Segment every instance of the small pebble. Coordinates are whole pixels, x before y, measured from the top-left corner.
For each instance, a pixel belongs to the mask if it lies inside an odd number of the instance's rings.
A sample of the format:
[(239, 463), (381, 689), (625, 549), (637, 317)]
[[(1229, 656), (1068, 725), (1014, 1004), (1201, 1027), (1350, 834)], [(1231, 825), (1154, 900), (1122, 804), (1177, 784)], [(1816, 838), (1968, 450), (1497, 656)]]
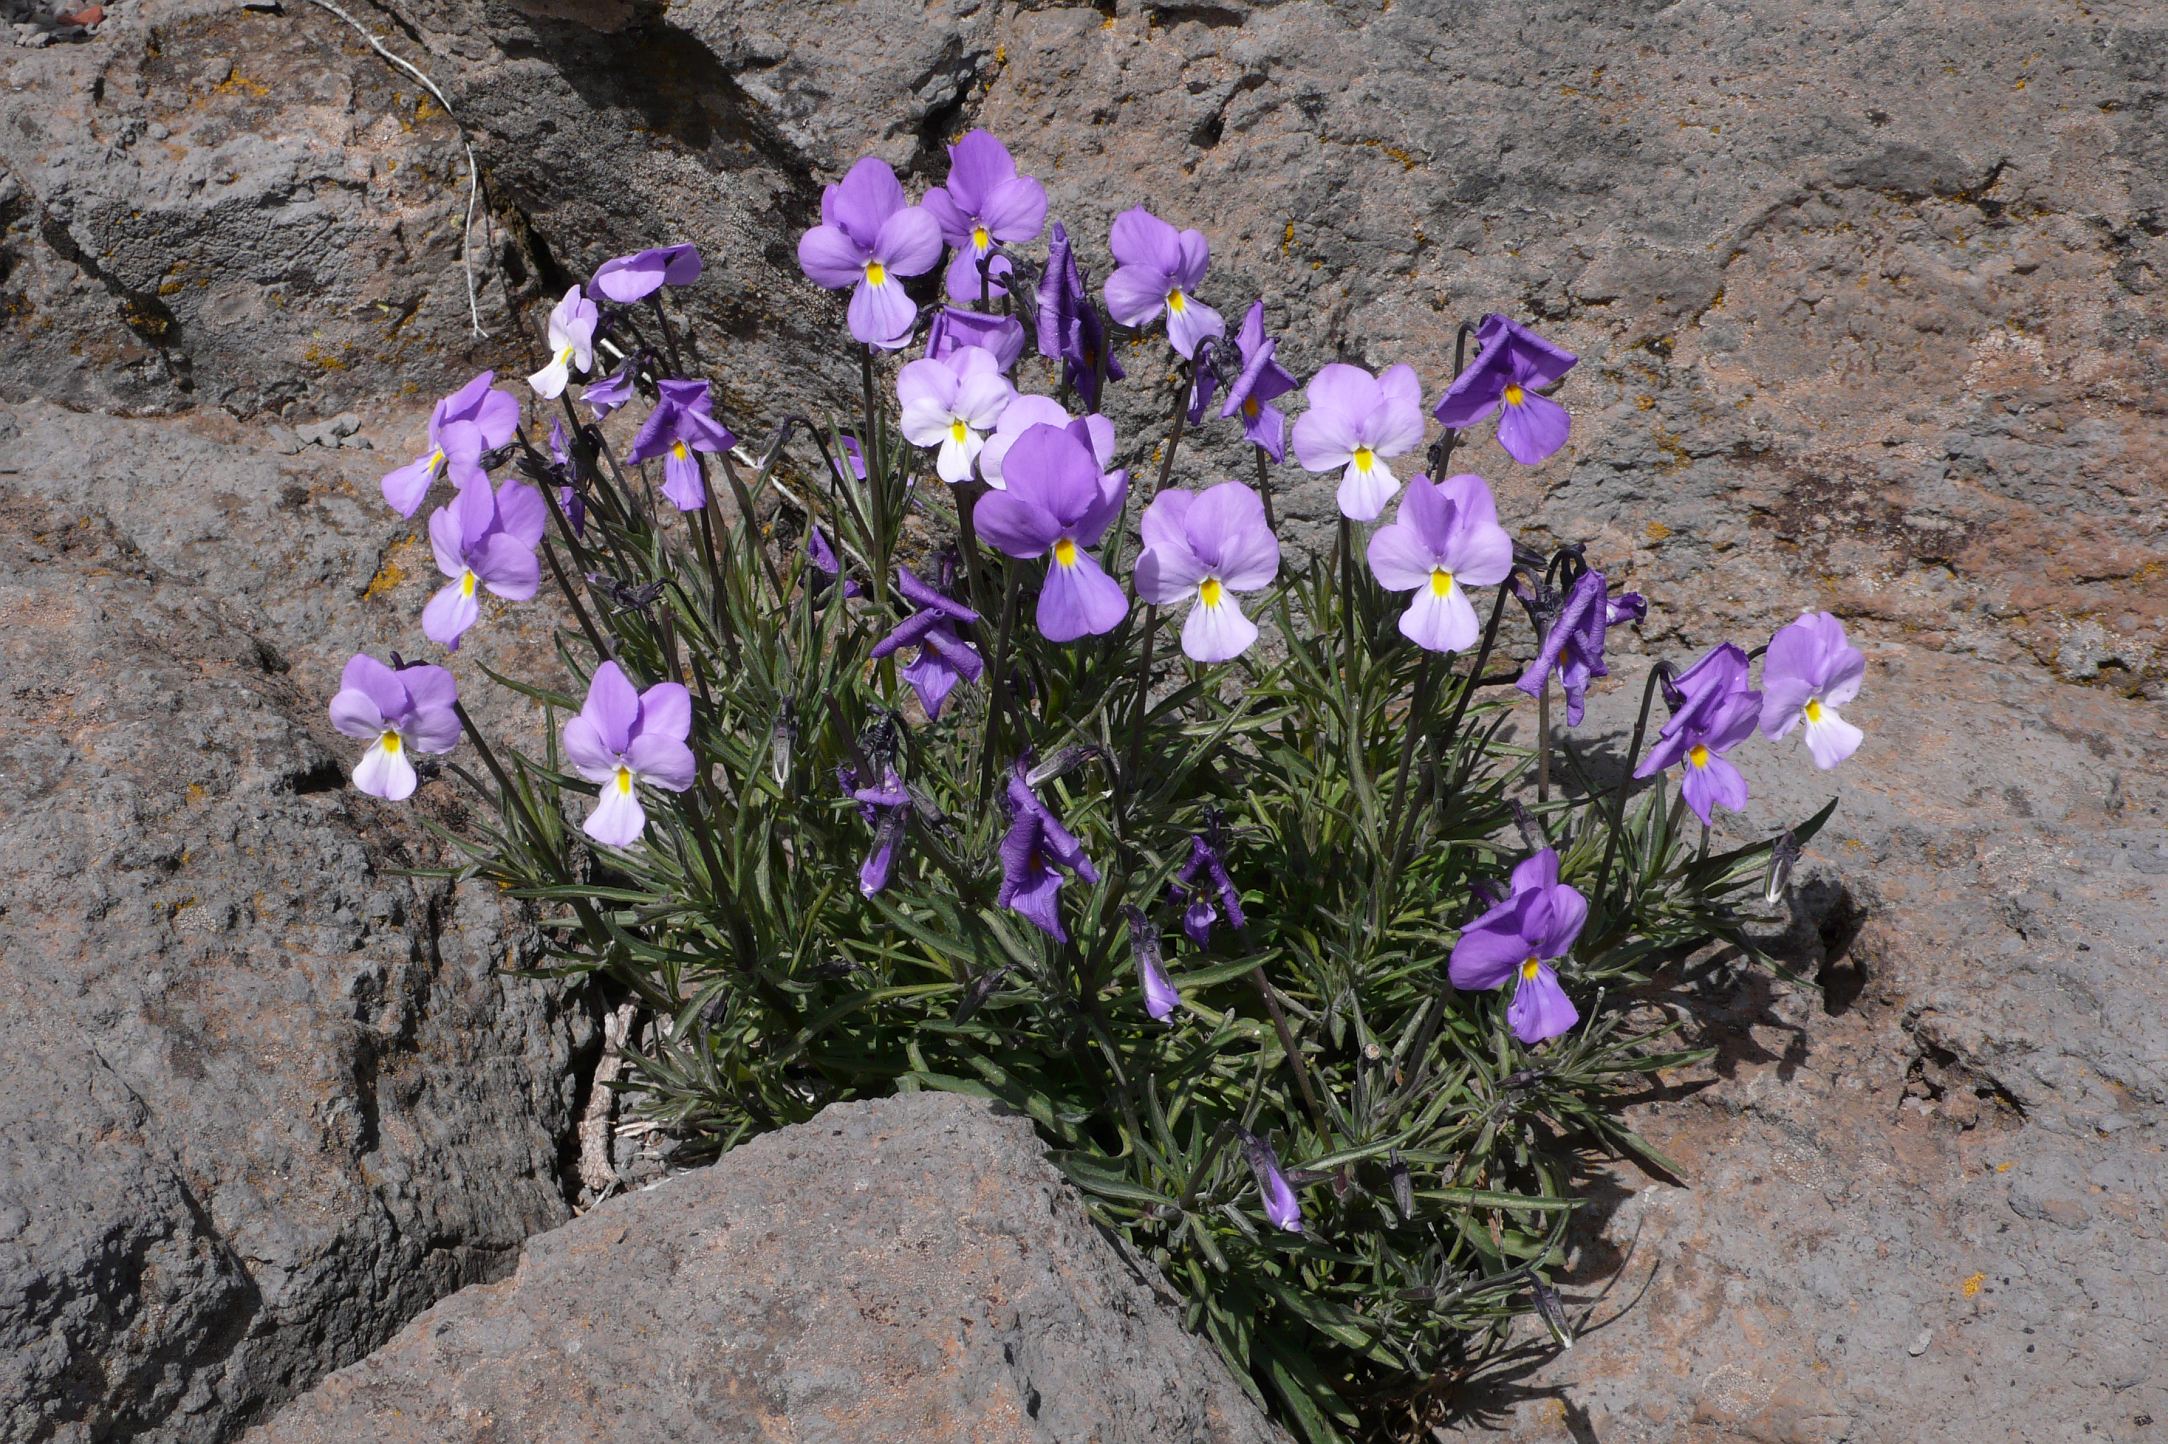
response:
[(1928, 1350), (1932, 1337), (1932, 1331), (1928, 1329), (1922, 1329), (1914, 1338), (1908, 1346), (1908, 1354), (1913, 1357), (1921, 1356)]

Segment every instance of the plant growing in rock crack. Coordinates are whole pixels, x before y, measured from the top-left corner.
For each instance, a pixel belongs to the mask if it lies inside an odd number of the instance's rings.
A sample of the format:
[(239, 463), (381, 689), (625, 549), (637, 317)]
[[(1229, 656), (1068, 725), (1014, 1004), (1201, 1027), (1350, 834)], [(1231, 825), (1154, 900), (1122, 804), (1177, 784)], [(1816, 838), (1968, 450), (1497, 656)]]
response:
[[(1664, 1163), (1620, 1121), (1621, 1094), (1698, 1056), (1642, 985), (1711, 941), (1753, 952), (1742, 905), (1783, 876), (1826, 812), (1758, 846), (1711, 852), (1710, 813), (1747, 805), (1738, 745), (1802, 728), (1813, 761), (1834, 767), (1860, 740), (1840, 715), (1863, 670), (1834, 617), (1810, 613), (1771, 639), (1756, 691), (1750, 654), (1731, 646), (1651, 676), (1624, 763), (1604, 778), (1570, 739), (1612, 628), (1644, 614), (1573, 546), (1545, 557), (1513, 542), (1481, 477), (1449, 470), (1461, 430), (1491, 419), (1516, 462), (1540, 465), (1568, 435), (1558, 389), (1577, 358), (1500, 315), (1465, 329), (1424, 474), (1407, 475), (1426, 428), (1414, 371), (1325, 365), (1290, 428), (1278, 406), (1298, 389), (1254, 304), (1234, 338), (1206, 302), (1208, 244), (1139, 208), (1116, 219), (1103, 313), (1063, 228), (1034, 266), (1046, 195), (986, 133), (955, 145), (949, 182), (914, 207), (885, 163), (860, 160), (799, 243), (807, 277), (843, 292), (863, 378), (858, 414), (826, 424), (787, 415), (750, 451), (722, 419), (665, 299), (701, 271), (685, 245), (610, 260), (554, 310), (534, 390), (555, 405), (546, 432), (485, 374), (437, 408), (424, 458), (385, 479), (387, 500), (410, 515), (441, 477), (457, 487), (428, 525), (446, 579), (423, 629), (449, 648), (481, 612), (476, 586), (519, 599), (546, 573), (568, 613), (558, 652), (575, 686), (491, 675), (546, 710), (549, 744), (536, 756), (484, 741), (442, 671), (355, 660), (331, 709), (340, 729), (368, 742), (356, 785), (395, 800), (441, 774), (486, 803), (453, 842), (468, 874), (532, 899), (550, 920), (558, 969), (607, 975), (658, 1019), (629, 1084), (648, 1116), (709, 1153), (847, 1098), (918, 1088), (988, 1096), (1030, 1115), (1096, 1216), (1161, 1268), (1243, 1380), (1319, 1441), (1449, 1409), (1453, 1384), (1516, 1347), (1512, 1319), (1534, 1309), (1560, 1345), (1576, 1325), (1548, 1282), (1574, 1208), (1574, 1158), (1591, 1145)], [(1089, 406), (1120, 376), (1115, 340), (1165, 326), (1166, 433), (1125, 440)], [(1337, 479), (1343, 516), (1328, 556), (1288, 558), (1275, 538), (1274, 477), (1288, 457)], [(1187, 429), (1238, 419), (1256, 460), (1247, 480), (1185, 474)], [(1534, 745), (1510, 740), (1512, 688), (1537, 699)], [(905, 283), (942, 265), (950, 304), (918, 305)], [(446, 758), (465, 730), (487, 776)], [(635, 429), (604, 419), (640, 398), (650, 407)], [(1119, 463), (1157, 454), (1148, 483)]]

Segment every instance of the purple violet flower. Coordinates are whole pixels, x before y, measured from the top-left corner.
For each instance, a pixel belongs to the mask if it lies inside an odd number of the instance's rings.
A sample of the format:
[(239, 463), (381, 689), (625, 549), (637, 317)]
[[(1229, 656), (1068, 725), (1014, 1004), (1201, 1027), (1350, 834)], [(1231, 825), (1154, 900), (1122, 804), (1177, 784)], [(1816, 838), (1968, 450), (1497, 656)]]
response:
[(1292, 443), (1299, 464), (1311, 472), (1344, 471), (1336, 499), (1342, 513), (1355, 521), (1374, 521), (1400, 485), (1382, 459), (1409, 452), (1421, 441), (1423, 429), (1420, 384), (1411, 366), (1394, 365), (1376, 377), (1360, 367), (1335, 362), (1322, 368), (1306, 387), (1307, 411), (1293, 426)]
[(1064, 880), (1061, 869), (1065, 869), (1085, 883), (1096, 884), (1101, 877), (1084, 852), (1081, 842), (1063, 826), (1024, 780), (1027, 760), (1020, 760), (1008, 784), (1006, 796), (1012, 822), (999, 847), (1003, 877), (997, 894), (996, 905), (1012, 909), (1058, 942), (1068, 941), (1059, 916), (1057, 894)]
[(427, 432), (430, 450), (411, 464), (384, 475), (380, 484), (387, 503), (404, 518), (415, 514), (438, 476), (447, 472), (456, 487), (486, 478), (480, 461), (484, 454), (509, 444), (519, 424), (519, 402), (511, 393), (492, 389), (494, 372), (485, 370), (456, 392), (440, 400), (432, 411)]
[(362, 653), (349, 659), (342, 673), (340, 689), (330, 701), (331, 722), (342, 734), (371, 742), (353, 773), (355, 785), (366, 794), (394, 801), (406, 800), (415, 790), (418, 776), (409, 758), (409, 753), (438, 754), (453, 750), (463, 733), (454, 705), (457, 699), (456, 681), (446, 668), (424, 665), (396, 669)]
[(1258, 636), (1258, 628), (1243, 615), (1234, 594), (1266, 587), (1278, 576), (1279, 544), (1266, 523), (1263, 502), (1253, 488), (1232, 479), (1197, 493), (1170, 489), (1159, 494), (1145, 510), (1141, 523), (1142, 549), (1133, 572), (1137, 595), (1150, 604), (1168, 606), (1192, 601), (1180, 639), (1186, 656), (1201, 663), (1225, 662), (1241, 654)]
[[(818, 525), (811, 525), (808, 533), (807, 556), (816, 574), (811, 580), (813, 594), (817, 597), (842, 576), (842, 594), (845, 599), (858, 597), (864, 594), (864, 584), (855, 576), (843, 577), (842, 564), (836, 552)], [(847, 437), (846, 446), (851, 444)]]
[(1477, 358), (1455, 379), (1432, 412), (1447, 429), (1463, 429), (1502, 409), (1497, 426), (1498, 441), (1508, 454), (1523, 465), (1536, 465), (1558, 450), (1567, 439), (1571, 423), (1566, 409), (1539, 392), (1560, 380), (1577, 362), (1577, 357), (1502, 315), (1486, 315), (1475, 336), (1480, 349)]
[(1034, 394), (1019, 394), (1002, 412), (999, 420), (978, 456), (978, 470), (983, 480), (994, 489), (1006, 489), (1005, 464), (1008, 451), (1030, 427), (1042, 424), (1075, 430), (1079, 425), (1101, 469), (1111, 466), (1116, 445), (1112, 421), (1096, 413), (1076, 421), (1054, 399)]
[(1448, 972), (1454, 986), (1466, 990), (1492, 990), (1513, 979), (1515, 988), (1506, 1017), (1517, 1038), (1531, 1045), (1567, 1032), (1579, 1021), (1579, 1013), (1560, 985), (1553, 963), (1567, 954), (1587, 918), (1588, 900), (1577, 890), (1559, 882), (1559, 856), (1548, 847), (1517, 865), (1511, 874), (1511, 894), (1464, 927), (1451, 952)]
[(547, 329), (550, 362), (527, 378), (529, 385), (541, 397), (554, 400), (564, 392), (572, 368), (584, 374), (592, 370), (594, 363), (593, 338), (599, 315), (597, 304), (583, 297), (580, 286), (574, 284), (552, 310)]
[(1627, 592), (1614, 599), (1607, 599), (1605, 605), (1607, 626), (1617, 626), (1629, 621), (1636, 625), (1644, 621), (1648, 610), (1647, 598), (1637, 592)]
[(1016, 394), (993, 353), (975, 346), (959, 346), (940, 359), (922, 358), (902, 366), (896, 386), (901, 404), (900, 431), (914, 445), (937, 448), (936, 469), (940, 478), (953, 485), (969, 479), (986, 438)]
[(1208, 943), (1211, 929), (1222, 914), (1212, 903), (1212, 891), (1217, 894), (1229, 925), (1239, 930), (1247, 926), (1238, 891), (1226, 869), (1217, 838), (1198, 833), (1192, 837), (1190, 854), (1170, 888), (1170, 902), (1184, 910), (1183, 924), (1185, 933), (1200, 948)]
[(1479, 639), (1480, 627), (1464, 589), (1470, 585), (1490, 585), (1505, 581), (1512, 569), (1512, 540), (1497, 522), (1494, 500), (1482, 477), (1461, 473), (1435, 485), (1422, 475), (1412, 478), (1400, 503), (1395, 522), (1375, 531), (1367, 548), (1370, 567), (1385, 589), (1414, 594), (1398, 625), (1402, 634), (1426, 649), (1443, 652), (1465, 651)]
[(1029, 427), (1010, 450), (1003, 467), (1007, 489), (987, 491), (975, 504), (974, 517), (979, 534), (1005, 555), (1025, 560), (1052, 555), (1037, 605), (1037, 624), (1049, 641), (1064, 642), (1111, 631), (1127, 616), (1129, 599), (1086, 549), (1097, 544), (1122, 510), (1128, 483), (1126, 470), (1103, 474), (1087, 440), (1071, 431), (1044, 424)]
[(1246, 1160), (1256, 1180), (1265, 1217), (1272, 1226), (1286, 1232), (1303, 1233), (1303, 1218), (1298, 1198), (1282, 1167), (1275, 1151), (1264, 1139), (1246, 1131), (1240, 1135)]
[(851, 795), (875, 829), (874, 842), (860, 869), (859, 884), (862, 895), (870, 897), (884, 890), (892, 878), (895, 861), (900, 850), (911, 806), (909, 793), (893, 767), (886, 767), (880, 787), (852, 787)]
[(597, 419), (605, 417), (631, 400), (635, 392), (636, 361), (628, 356), (615, 370), (598, 380), (582, 387), (580, 399), (593, 409)]
[(1705, 826), (1711, 823), (1713, 810), (1743, 811), (1750, 795), (1744, 777), (1723, 755), (1753, 733), (1762, 713), (1762, 694), (1747, 687), (1747, 659), (1737, 646), (1725, 644), (1713, 650), (1676, 680), (1684, 702), (1665, 724), (1659, 738), (1634, 772), (1635, 778), (1647, 778), (1675, 764), (1683, 765), (1681, 789), (1688, 806)]
[(671, 379), (658, 382), (660, 396), (653, 411), (640, 428), (627, 455), (629, 462), (640, 463), (662, 456), (665, 460), (663, 494), (681, 513), (701, 510), (707, 499), (698, 464), (690, 452), (717, 453), (736, 445), (736, 436), (712, 416), (708, 381)]
[(1010, 371), (1021, 356), (1025, 341), (1024, 325), (1013, 317), (988, 315), (951, 306), (937, 310), (928, 328), (926, 356), (932, 359), (946, 359), (963, 347), (973, 347), (992, 352), (1004, 373)]
[(1864, 652), (1849, 644), (1841, 622), (1829, 612), (1807, 612), (1775, 633), (1763, 661), (1763, 703), (1758, 725), (1772, 739), (1782, 738), (1803, 720), (1805, 744), (1818, 769), (1833, 769), (1855, 752), (1863, 739), (1862, 730), (1843, 719), (1837, 709), (1856, 697), (1864, 677)]
[(680, 793), (692, 786), (697, 766), (687, 742), (693, 717), (688, 690), (678, 683), (660, 683), (637, 692), (615, 661), (606, 661), (593, 673), (582, 710), (564, 723), (561, 736), (566, 756), (579, 776), (601, 787), (597, 805), (582, 826), (585, 833), (597, 842), (618, 848), (631, 847), (643, 834), (646, 816), (634, 786), (639, 783)]
[(978, 613), (917, 578), (907, 567), (899, 567), (898, 589), (916, 610), (872, 648), (871, 656), (879, 660), (907, 647), (917, 649), (900, 674), (917, 693), (929, 721), (938, 720), (944, 701), (959, 681), (977, 681), (985, 667), (977, 649), (959, 634), (958, 627), (974, 627), (981, 621)]
[(1109, 244), (1119, 265), (1107, 282), (1105, 294), (1108, 312), (1116, 322), (1132, 327), (1144, 327), (1166, 312), (1169, 342), (1180, 355), (1191, 359), (1203, 337), (1224, 335), (1224, 322), (1217, 312), (1196, 299), (1193, 290), (1204, 278), (1209, 256), (1208, 242), (1199, 230), (1179, 230), (1142, 207), (1125, 211), (1113, 221)]
[(1128, 905), (1123, 911), (1132, 944), (1133, 960), (1137, 970), (1147, 1015), (1156, 1021), (1169, 1022), (1180, 1001), (1180, 996), (1164, 969), (1162, 948), (1157, 929), (1142, 910)]
[(991, 257), (987, 297), (998, 300), (1007, 293), (991, 279), (1012, 269), (998, 251), (1001, 244), (1019, 244), (1035, 240), (1044, 227), (1047, 205), (1044, 189), (1038, 180), (1019, 174), (1013, 159), (1001, 142), (983, 129), (974, 129), (949, 149), (951, 165), (946, 186), (929, 189), (921, 203), (938, 225), (943, 240), (957, 251), (945, 277), (949, 296), (970, 305), (982, 299), (979, 259)]
[(1273, 358), (1277, 340), (1265, 335), (1263, 322), (1264, 306), (1260, 299), (1248, 311), (1234, 341), (1242, 363), (1240, 373), (1230, 385), (1221, 413), (1223, 418), (1242, 414), (1245, 438), (1268, 454), (1276, 465), (1284, 463), (1286, 454), (1286, 423), (1283, 413), (1270, 402), (1296, 388), (1296, 379)]
[(852, 335), (864, 344), (894, 351), (906, 345), (915, 327), (917, 310), (904, 291), (903, 280), (930, 270), (940, 258), (941, 234), (935, 218), (921, 207), (907, 205), (903, 188), (888, 163), (870, 155), (856, 162), (841, 183), (823, 189), (821, 224), (804, 232), (799, 244), (800, 269), (815, 283), (832, 290), (854, 288), (847, 316)]
[(451, 502), (433, 512), (428, 528), (435, 560), (449, 584), (439, 590), (425, 607), (422, 620), (425, 636), (454, 651), (461, 637), (479, 618), (478, 583), (500, 598), (520, 602), (534, 597), (540, 577), (536, 551), (547, 524), (547, 506), (537, 488), (509, 479), (493, 492), (485, 479), (461, 487)]
[[(1607, 628), (1614, 623), (1614, 610), (1623, 616), (1633, 612), (1623, 596), (1616, 608), (1607, 598), (1607, 580), (1602, 572), (1588, 569), (1574, 582), (1548, 631), (1538, 655), (1528, 665), (1516, 686), (1529, 696), (1540, 696), (1550, 672), (1556, 669), (1566, 700), (1566, 720), (1569, 727), (1579, 725), (1584, 715), (1586, 690), (1591, 680), (1609, 675), (1603, 656)], [(1626, 594), (1639, 603), (1639, 594)]]
[(1105, 352), (1107, 380), (1120, 380), (1127, 374), (1109, 349), (1104, 322), (1092, 300), (1086, 276), (1076, 259), (1064, 227), (1058, 223), (1052, 227), (1047, 267), (1042, 275), (1037, 298), (1036, 343), (1041, 356), (1062, 361), (1065, 382), (1095, 411), (1100, 403), (1098, 365)]
[(688, 242), (653, 248), (605, 261), (595, 272), (590, 284), (590, 290), (614, 302), (630, 304), (643, 300), (665, 285), (680, 286), (691, 283), (701, 275), (703, 262), (696, 247)]

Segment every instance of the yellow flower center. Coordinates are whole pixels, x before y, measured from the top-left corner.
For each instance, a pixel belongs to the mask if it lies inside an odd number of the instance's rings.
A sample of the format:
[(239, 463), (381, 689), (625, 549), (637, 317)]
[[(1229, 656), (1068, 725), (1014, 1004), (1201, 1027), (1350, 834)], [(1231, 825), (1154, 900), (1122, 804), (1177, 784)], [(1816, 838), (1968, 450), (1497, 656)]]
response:
[(968, 440), (968, 429), (966, 424), (961, 418), (952, 420), (950, 429), (951, 439), (960, 446)]
[(1078, 548), (1072, 539), (1064, 536), (1054, 544), (1053, 555), (1056, 563), (1065, 568), (1075, 566), (1078, 555)]
[(1170, 310), (1177, 315), (1185, 312), (1187, 303), (1183, 292), (1178, 288), (1168, 293), (1167, 302)]
[(442, 449), (434, 449), (427, 462), (427, 469), (432, 475), (446, 463), (446, 455)]
[(472, 598), (475, 594), (478, 579), (475, 573), (471, 569), (463, 571), (460, 581), (461, 595), (466, 598)]
[(1523, 402), (1525, 394), (1523, 388), (1516, 383), (1509, 383), (1504, 387), (1503, 398), (1506, 404), (1510, 406), (1520, 406)]
[(1223, 588), (1220, 580), (1215, 577), (1206, 577), (1199, 586), (1199, 599), (1207, 607), (1217, 607), (1222, 600)]
[(972, 232), (972, 241), (975, 248), (982, 251), (988, 249), (990, 245), (990, 235), (983, 223), (975, 226)]
[(401, 751), (403, 744), (399, 733), (388, 729), (381, 734), (379, 746), (388, 754), (396, 755)]
[(1810, 699), (1803, 708), (1806, 720), (1810, 723), (1818, 723), (1822, 721), (1823, 715), (1823, 707), (1818, 699)]
[(687, 460), (689, 455), (688, 450), (684, 442), (680, 441), (673, 442), (671, 450), (675, 460), (682, 462)]
[(1450, 595), (1454, 582), (1452, 572), (1443, 568), (1434, 568), (1430, 576), (1430, 588), (1435, 596), (1442, 598)]
[(1531, 954), (1520, 966), (1520, 976), (1525, 981), (1532, 981), (1537, 977), (1540, 966), (1540, 960)]
[(1688, 754), (1688, 760), (1691, 765), (1698, 769), (1706, 767), (1710, 759), (1710, 752), (1706, 745), (1696, 743), (1690, 750)]
[(1359, 471), (1367, 473), (1373, 468), (1375, 457), (1373, 449), (1366, 445), (1359, 445), (1353, 455), (1353, 462)]
[(872, 285), (879, 286), (885, 284), (886, 274), (884, 265), (879, 260), (873, 260), (866, 264), (864, 275), (867, 282)]
[(1253, 420), (1257, 418), (1260, 412), (1260, 403), (1253, 397), (1246, 397), (1241, 404), (1241, 410), (1245, 417)]
[(569, 364), (575, 352), (575, 346), (567, 345), (560, 349), (556, 359), (558, 364), (563, 365)]
[(633, 776), (628, 767), (620, 765), (616, 770), (614, 781), (615, 786), (620, 793), (629, 795), (633, 788)]

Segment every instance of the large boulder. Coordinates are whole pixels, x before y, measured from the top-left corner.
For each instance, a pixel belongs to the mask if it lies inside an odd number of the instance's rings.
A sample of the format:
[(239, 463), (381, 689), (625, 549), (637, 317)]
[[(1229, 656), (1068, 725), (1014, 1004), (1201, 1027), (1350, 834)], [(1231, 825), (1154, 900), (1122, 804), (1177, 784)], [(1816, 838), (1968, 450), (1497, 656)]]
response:
[(1048, 1161), (1027, 1120), (949, 1095), (921, 1094), (832, 1107), (813, 1120), (754, 1140), (711, 1166), (611, 1201), (529, 1245), (511, 1279), (447, 1298), (369, 1360), (332, 1376), (250, 1437), (252, 1444), (337, 1444), (363, 1438), (397, 1444), (615, 1439), (1070, 1441), (1266, 1444), (1282, 1440), (1206, 1341), (1182, 1331), (1157, 1273), (1107, 1240)]

